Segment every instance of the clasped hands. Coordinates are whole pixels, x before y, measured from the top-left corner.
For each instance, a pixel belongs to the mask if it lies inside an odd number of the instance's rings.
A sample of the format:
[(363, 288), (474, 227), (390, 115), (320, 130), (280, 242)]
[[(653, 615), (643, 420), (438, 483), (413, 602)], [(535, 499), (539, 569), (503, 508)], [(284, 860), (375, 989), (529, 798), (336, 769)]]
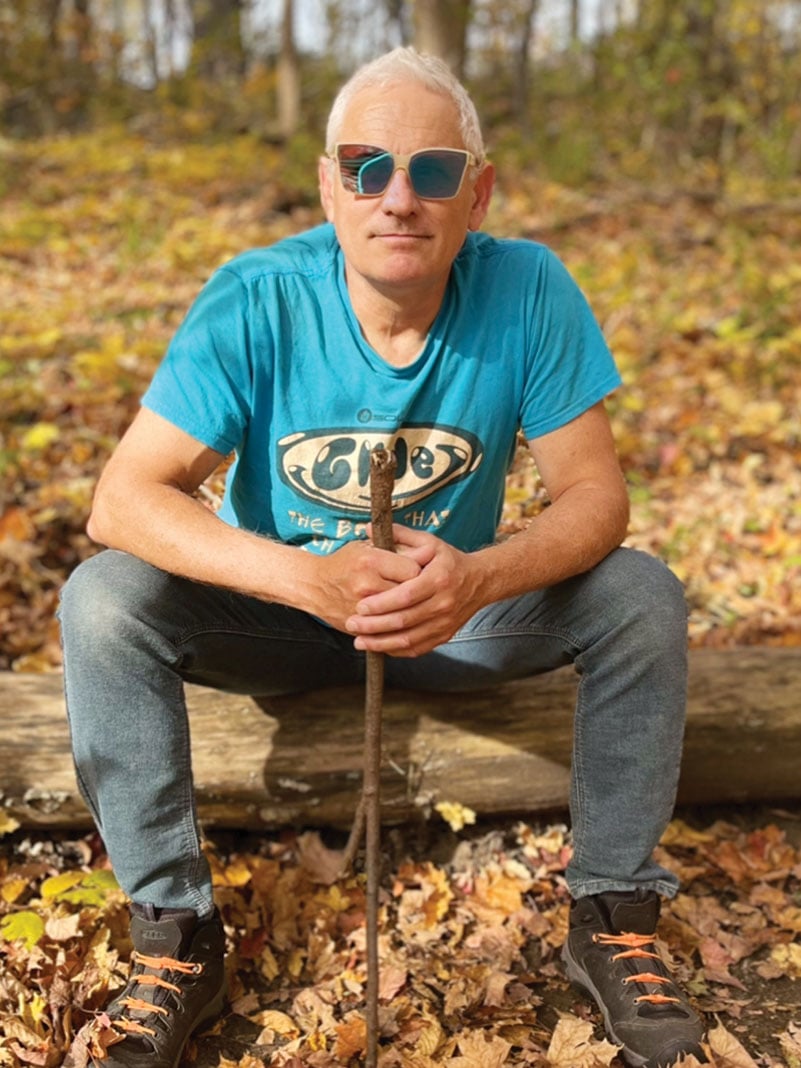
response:
[(480, 607), (477, 567), (470, 554), (459, 551), (433, 535), (396, 524), (392, 526), (396, 552), (376, 548), (368, 541), (352, 541), (321, 562), (326, 610), (317, 613), (338, 629), (354, 635), (355, 649), (403, 657), (415, 657), (425, 654), (449, 639)]

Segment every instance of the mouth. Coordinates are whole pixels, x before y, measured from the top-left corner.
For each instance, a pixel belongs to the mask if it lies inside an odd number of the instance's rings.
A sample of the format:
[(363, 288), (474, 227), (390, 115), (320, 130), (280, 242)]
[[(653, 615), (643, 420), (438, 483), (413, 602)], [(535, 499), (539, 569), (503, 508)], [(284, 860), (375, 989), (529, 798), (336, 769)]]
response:
[(404, 232), (383, 232), (379, 233), (375, 233), (371, 236), (382, 240), (395, 241), (410, 241), (429, 240), (431, 236), (427, 234)]

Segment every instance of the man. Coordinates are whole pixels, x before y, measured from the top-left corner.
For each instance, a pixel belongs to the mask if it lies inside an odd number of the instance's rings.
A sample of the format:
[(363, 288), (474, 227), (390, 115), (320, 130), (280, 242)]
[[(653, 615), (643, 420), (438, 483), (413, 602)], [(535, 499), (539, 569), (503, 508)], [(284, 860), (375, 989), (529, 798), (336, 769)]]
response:
[[(385, 652), (387, 686), (451, 690), (484, 686), (574, 663), (580, 673), (571, 800), (575, 850), (567, 875), (574, 901), (564, 957), (569, 977), (592, 993), (630, 1065), (663, 1066), (686, 1050), (700, 1056), (701, 1023), (652, 950), (660, 896), (676, 893), (676, 879), (651, 856), (673, 808), (684, 722), (686, 611), (680, 585), (660, 562), (621, 547), (629, 506), (602, 400), (620, 379), (587, 304), (555, 257), (539, 245), (479, 235), (494, 183), (472, 102), (440, 61), (400, 48), (358, 71), (334, 102), (318, 178), (328, 225), (238, 258), (215, 273), (179, 329), (137, 415), (100, 479), (88, 531), (110, 549), (81, 565), (65, 586), (62, 607), (66, 689), (78, 779), (132, 906), (135, 955), (130, 983), (108, 1012), (125, 1038), (108, 1050), (111, 1066), (175, 1065), (190, 1031), (221, 1010), (223, 937), (195, 821), (183, 687), (185, 680), (261, 696), (363, 680), (365, 651)], [(506, 472), (521, 428), (552, 501), (524, 532), (495, 545)], [(399, 457), (394, 496), (396, 555), (373, 547), (367, 537), (366, 458), (375, 444), (391, 446)], [(231, 451), (237, 452), (222, 511), (214, 516), (192, 494)]]

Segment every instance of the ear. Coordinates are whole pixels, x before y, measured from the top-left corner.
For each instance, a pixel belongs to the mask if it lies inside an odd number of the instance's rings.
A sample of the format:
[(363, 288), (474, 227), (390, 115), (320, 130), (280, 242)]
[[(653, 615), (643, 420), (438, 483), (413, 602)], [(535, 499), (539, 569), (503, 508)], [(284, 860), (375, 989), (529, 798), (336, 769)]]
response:
[(478, 230), (487, 214), (495, 182), (495, 169), (492, 163), (486, 162), (476, 180), (473, 191), (473, 201), (468, 219), (468, 229), (473, 230)]
[(328, 221), (333, 223), (334, 215), (334, 193), (333, 189), (334, 175), (334, 162), (326, 156), (321, 156), (318, 161), (318, 180), (321, 203)]

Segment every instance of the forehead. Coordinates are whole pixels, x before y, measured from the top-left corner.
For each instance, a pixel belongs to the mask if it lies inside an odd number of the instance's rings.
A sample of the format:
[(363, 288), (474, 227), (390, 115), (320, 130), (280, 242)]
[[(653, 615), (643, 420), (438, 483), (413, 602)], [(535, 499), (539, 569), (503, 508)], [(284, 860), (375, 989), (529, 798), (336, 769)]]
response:
[(458, 111), (455, 102), (445, 94), (433, 91), (418, 82), (406, 81), (385, 86), (363, 89), (352, 98), (344, 114), (338, 140), (373, 144), (399, 152), (408, 152), (420, 147), (433, 146), (464, 147), (459, 127)]

